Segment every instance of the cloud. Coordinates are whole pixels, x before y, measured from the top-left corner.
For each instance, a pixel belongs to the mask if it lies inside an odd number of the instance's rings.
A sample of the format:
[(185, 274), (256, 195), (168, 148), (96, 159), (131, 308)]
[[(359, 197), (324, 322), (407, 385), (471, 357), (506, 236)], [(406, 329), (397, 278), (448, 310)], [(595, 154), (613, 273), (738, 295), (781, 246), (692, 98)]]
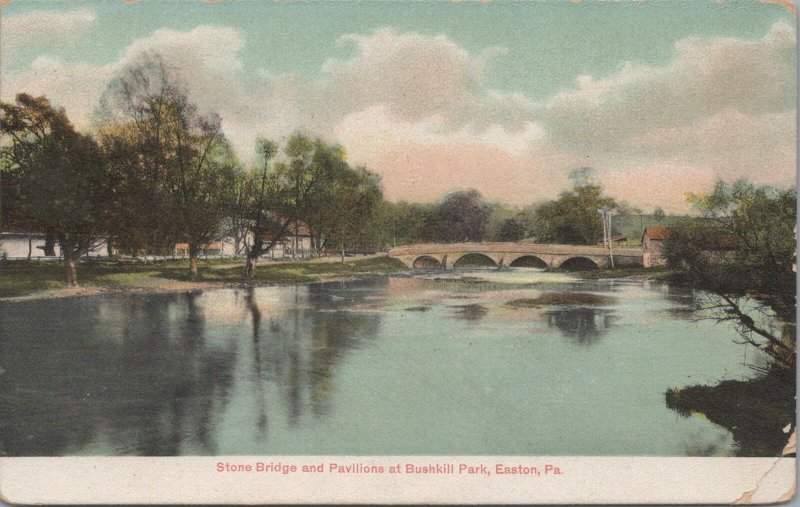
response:
[(83, 38), (96, 25), (96, 14), (91, 9), (77, 9), (65, 12), (47, 11), (36, 11), (8, 18), (0, 18), (0, 58), (6, 66), (16, 55), (21, 48), (39, 49), (49, 47), (54, 47)]
[(651, 130), (632, 137), (630, 142), (636, 146), (651, 159), (672, 159), (688, 167), (702, 165), (713, 170), (715, 177), (734, 179), (745, 177), (760, 183), (778, 185), (784, 185), (792, 180), (795, 163), (795, 114), (793, 110), (772, 113), (746, 114), (733, 107), (728, 107), (692, 124)]
[[(780, 21), (760, 40), (747, 40), (732, 38), (686, 38), (675, 43), (673, 59), (668, 65), (658, 67), (626, 62), (613, 74), (601, 77), (581, 76), (576, 80), (576, 88), (554, 95), (540, 108), (541, 120), (554, 141), (577, 151), (592, 152), (647, 152), (653, 145), (638, 143), (644, 134), (694, 125), (724, 111), (733, 111), (753, 117), (794, 110), (796, 92), (795, 67), (795, 31), (788, 25)], [(682, 144), (661, 143), (658, 150), (682, 151)]]
[(614, 73), (603, 76), (578, 76), (573, 88), (556, 94), (538, 105), (536, 116), (549, 141), (566, 152), (591, 156), (605, 175), (604, 181), (615, 183), (613, 190), (640, 205), (647, 205), (641, 193), (637, 198), (636, 183), (649, 184), (651, 199), (665, 199), (651, 195), (658, 189), (673, 196), (669, 206), (680, 208), (674, 197), (680, 194), (669, 179), (697, 187), (702, 183), (708, 188), (716, 178), (729, 179), (746, 177), (758, 182), (783, 186), (794, 183), (796, 160), (796, 106), (796, 36), (794, 28), (783, 22), (776, 22), (763, 37), (753, 40), (728, 37), (705, 38), (691, 37), (675, 42), (673, 59), (663, 67), (625, 61)]
[(3, 100), (11, 100), (14, 94), (21, 92), (45, 95), (55, 103), (65, 108), (73, 122), (85, 129), (90, 128), (92, 115), (101, 95), (116, 74), (143, 54), (158, 53), (174, 68), (182, 81), (187, 84), (192, 99), (205, 111), (227, 112), (238, 97), (237, 92), (241, 89), (236, 76), (243, 66), (238, 54), (244, 46), (244, 41), (234, 29), (201, 25), (189, 31), (158, 30), (149, 36), (135, 41), (124, 50), (118, 59), (106, 65), (78, 64), (67, 64), (55, 58), (45, 55), (37, 57), (28, 68), (18, 71), (3, 71)]
[(540, 143), (544, 133), (536, 123), (528, 122), (519, 130), (510, 131), (500, 124), (492, 124), (478, 130), (470, 123), (456, 130), (448, 127), (448, 120), (441, 112), (412, 122), (393, 112), (387, 105), (379, 105), (346, 115), (334, 128), (333, 137), (344, 144), (350, 156), (381, 174), (389, 199), (436, 200), (444, 192), (467, 187), (479, 188), (484, 195), (491, 199), (507, 201), (509, 196), (524, 196), (515, 203), (523, 203), (539, 189), (549, 188), (556, 192), (560, 184), (545, 174), (555, 165), (569, 167), (568, 162), (558, 159), (562, 155)]
[(96, 105), (100, 96), (113, 74), (113, 66), (100, 67), (84, 64), (66, 65), (58, 60), (47, 56), (39, 56), (34, 60), (29, 68), (21, 72), (3, 72), (2, 99), (10, 101), (18, 93), (23, 92), (35, 95), (45, 95), (55, 104), (65, 108), (70, 118), (79, 128), (86, 129), (90, 128), (90, 116)]
[(376, 104), (382, 104), (403, 119), (418, 120), (434, 115), (440, 115), (452, 125), (459, 126), (468, 121), (496, 122), (501, 121), (521, 124), (525, 110), (518, 107), (525, 102), (521, 95), (505, 94), (487, 91), (484, 82), (485, 71), (492, 59), (507, 52), (503, 47), (488, 47), (474, 56), (444, 35), (429, 36), (411, 32), (399, 32), (390, 28), (381, 28), (370, 34), (347, 34), (339, 37), (339, 45), (355, 45), (355, 54), (344, 60), (330, 59), (321, 67), (330, 97), (337, 99), (337, 105), (347, 111), (357, 111)]
[(158, 52), (175, 67), (201, 110), (221, 113), (224, 130), (244, 160), (251, 158), (256, 136), (268, 136), (280, 140), (298, 127), (343, 144), (351, 161), (381, 173), (387, 194), (391, 199), (431, 200), (454, 188), (475, 187), (490, 198), (521, 205), (553, 197), (568, 185), (567, 173), (578, 166), (594, 166), (611, 193), (645, 208), (685, 209), (682, 192), (703, 190), (717, 178), (748, 177), (758, 182), (785, 185), (795, 181), (795, 29), (779, 22), (759, 39), (689, 37), (675, 42), (672, 60), (660, 66), (626, 61), (606, 76), (579, 76), (573, 86), (535, 104), (521, 90), (494, 90), (487, 86), (485, 76), (508, 51), (494, 46), (470, 52), (445, 35), (428, 35), (382, 28), (370, 33), (342, 35), (336, 43), (352, 50), (348, 56), (327, 59), (313, 80), (263, 69), (247, 72), (241, 56), (247, 42), (235, 28), (204, 25), (185, 31), (161, 29), (127, 46), (116, 60), (105, 65), (66, 64), (48, 56), (39, 56), (26, 68), (3, 73), (3, 99), (19, 91), (44, 94), (65, 107), (73, 121), (88, 128), (92, 110), (110, 78), (143, 53)]

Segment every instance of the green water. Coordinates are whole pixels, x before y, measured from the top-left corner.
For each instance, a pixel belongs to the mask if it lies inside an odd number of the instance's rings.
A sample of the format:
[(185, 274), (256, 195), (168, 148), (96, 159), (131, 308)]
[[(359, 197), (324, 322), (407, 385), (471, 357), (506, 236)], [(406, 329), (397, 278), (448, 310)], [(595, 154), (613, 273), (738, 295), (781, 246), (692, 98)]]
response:
[[(520, 269), (390, 277), (254, 289), (224, 289), (192, 294), (121, 294), (0, 304), (0, 453), (10, 456), (111, 455), (489, 455), (736, 455), (736, 444), (727, 431), (698, 416), (684, 418), (665, 407), (664, 393), (668, 388), (749, 376), (750, 370), (742, 363), (762, 360), (732, 341), (733, 328), (706, 321), (694, 322), (686, 310), (693, 294), (664, 285), (629, 281), (581, 281), (562, 275)], [(603, 306), (516, 308), (506, 304), (515, 299), (534, 298), (546, 292), (587, 292), (615, 298)]]

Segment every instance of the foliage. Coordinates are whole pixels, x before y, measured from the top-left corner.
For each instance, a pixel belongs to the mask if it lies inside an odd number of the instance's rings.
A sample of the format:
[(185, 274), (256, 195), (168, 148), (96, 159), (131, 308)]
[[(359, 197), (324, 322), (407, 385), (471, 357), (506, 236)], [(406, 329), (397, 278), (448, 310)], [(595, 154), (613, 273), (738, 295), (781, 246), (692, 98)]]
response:
[(483, 199), (477, 190), (471, 189), (447, 194), (433, 212), (426, 217), (423, 234), (424, 238), (431, 241), (438, 241), (451, 243), (456, 242), (479, 242), (484, 239), (487, 223), (490, 213), (490, 207)]
[(215, 114), (202, 115), (190, 100), (172, 69), (157, 55), (148, 55), (128, 66), (111, 82), (102, 99), (102, 112), (106, 125), (102, 136), (120, 184), (117, 221), (118, 237), (146, 238), (152, 231), (163, 231), (150, 249), (169, 250), (175, 241), (188, 243), (191, 273), (196, 276), (196, 259), (201, 246), (212, 241), (218, 236), (220, 224), (230, 208), (238, 162), (221, 129), (221, 119)]
[(269, 163), (277, 154), (279, 146), (271, 140), (259, 138), (256, 143), (261, 165), (249, 171), (237, 174), (229, 220), (236, 244), (237, 252), (242, 247), (247, 257), (244, 275), (246, 279), (253, 279), (257, 261), (260, 256), (274, 247), (283, 237), (291, 217), (278, 216), (275, 210), (285, 208), (286, 194), (286, 185), (280, 185), (277, 175)]
[(595, 244), (603, 238), (603, 228), (601, 216), (597, 210), (601, 208), (620, 208), (618, 204), (613, 198), (604, 196), (602, 187), (597, 183), (589, 180), (589, 168), (582, 168), (571, 175), (574, 185), (570, 191), (563, 192), (557, 200), (547, 202), (537, 207), (535, 211), (535, 230), (538, 242), (547, 243), (584, 244)]
[(369, 226), (376, 211), (377, 206), (382, 198), (382, 191), (379, 177), (362, 167), (352, 168), (345, 165), (340, 167), (329, 190), (330, 199), (326, 208), (327, 213), (324, 222), (324, 228), (327, 232), (327, 242), (339, 246), (343, 263), (345, 251), (347, 246), (363, 244), (369, 239)]
[(419, 243), (426, 241), (431, 235), (425, 233), (426, 224), (433, 222), (430, 217), (434, 212), (435, 206), (430, 204), (414, 203), (400, 201), (396, 203), (383, 202), (378, 208), (375, 220), (377, 227), (376, 241), (379, 246), (392, 246)]
[(736, 444), (736, 456), (779, 456), (787, 443), (787, 435), (783, 429), (786, 425), (795, 421), (796, 415), (795, 386), (796, 380), (789, 370), (771, 369), (767, 374), (754, 379), (740, 380), (728, 379), (715, 386), (703, 385), (696, 385), (666, 390), (665, 396), (666, 406), (684, 417), (689, 417), (700, 412), (712, 422), (729, 430)]
[(526, 230), (524, 224), (519, 218), (510, 218), (503, 221), (499, 226), (495, 235), (496, 241), (509, 242), (520, 241), (526, 236)]
[(19, 94), (14, 103), (0, 103), (0, 131), (11, 140), (2, 150), (5, 209), (13, 210), (6, 217), (26, 228), (43, 230), (53, 234), (58, 240), (64, 260), (66, 282), (72, 285), (77, 285), (74, 260), (89, 251), (102, 235), (108, 232), (106, 226), (112, 193), (104, 159), (97, 143), (92, 137), (77, 132), (62, 109), (54, 108), (46, 98)]
[[(298, 134), (287, 146), (287, 155), (294, 158), (294, 167), (306, 167), (309, 185), (303, 196), (294, 200), (293, 208), (297, 216), (307, 223), (310, 229), (314, 246), (320, 252), (326, 248), (339, 246), (339, 240), (344, 239), (336, 221), (338, 214), (348, 212), (342, 208), (346, 203), (339, 201), (345, 197), (341, 188), (350, 184), (358, 185), (356, 179), (352, 178), (353, 170), (347, 163), (344, 149), (338, 145), (331, 145), (320, 139), (312, 140)], [(307, 166), (296, 162), (299, 153), (306, 153)], [(333, 245), (331, 240), (333, 234), (340, 234)]]
[[(682, 270), (690, 284), (707, 291), (708, 296), (701, 306), (706, 316), (723, 321), (730, 321), (736, 324), (742, 342), (756, 346), (772, 356), (779, 365), (793, 366), (796, 346), (793, 327), (796, 307), (794, 261), (795, 257), (796, 189), (780, 190), (766, 186), (758, 186), (746, 180), (739, 180), (732, 184), (717, 182), (712, 192), (704, 195), (689, 195), (690, 202), (702, 215), (702, 219), (684, 221), (674, 228), (664, 246), (664, 254), (670, 266)], [(773, 316), (778, 317), (785, 325), (775, 327)]]

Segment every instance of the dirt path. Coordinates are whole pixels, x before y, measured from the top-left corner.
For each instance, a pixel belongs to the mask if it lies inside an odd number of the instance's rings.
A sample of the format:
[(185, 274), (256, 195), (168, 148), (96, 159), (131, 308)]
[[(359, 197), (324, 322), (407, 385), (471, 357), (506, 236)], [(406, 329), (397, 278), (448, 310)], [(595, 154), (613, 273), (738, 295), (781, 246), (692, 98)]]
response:
[[(259, 266), (280, 265), (298, 263), (320, 264), (329, 263), (341, 263), (341, 256), (326, 256), (309, 259), (290, 259), (282, 260), (260, 259)], [(367, 255), (361, 255), (349, 257), (345, 257), (345, 262), (367, 260), (384, 257), (389, 254), (382, 252), (377, 254)], [(216, 264), (212, 266), (215, 268), (228, 269), (238, 267), (244, 267), (244, 258), (241, 261), (222, 264)]]

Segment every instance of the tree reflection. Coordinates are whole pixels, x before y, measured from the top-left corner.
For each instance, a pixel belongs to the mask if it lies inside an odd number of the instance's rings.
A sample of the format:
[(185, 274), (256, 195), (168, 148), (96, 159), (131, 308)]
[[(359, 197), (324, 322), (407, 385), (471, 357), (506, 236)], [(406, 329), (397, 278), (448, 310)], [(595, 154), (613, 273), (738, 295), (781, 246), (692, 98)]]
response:
[(251, 314), (253, 334), (253, 341), (258, 342), (260, 338), (260, 330), (262, 314), (256, 302), (255, 295), (255, 288), (249, 285), (245, 296), (245, 300), (247, 307)]
[[(206, 346), (204, 318), (197, 302), (198, 294), (140, 297), (111, 297), (39, 302), (25, 314), (44, 312), (49, 316), (57, 315), (62, 326), (56, 330), (48, 326), (48, 318), (29, 320), (26, 327), (3, 316), (0, 332), (4, 349), (16, 351), (20, 360), (8, 362), (24, 366), (6, 368), (0, 411), (4, 414), (0, 435), (4, 452), (11, 456), (51, 456), (81, 452), (103, 455), (113, 454), (169, 455), (188, 454), (212, 454), (216, 452), (211, 436), (215, 417), (227, 401), (235, 355), (232, 342), (226, 347)], [(108, 443), (91, 445), (101, 432)]]
[[(0, 452), (6, 456), (44, 456), (61, 454), (67, 447), (84, 445), (94, 437), (96, 422), (91, 411), (92, 402), (100, 392), (94, 385), (95, 367), (104, 361), (104, 350), (87, 337), (97, 314), (82, 311), (86, 304), (76, 299), (62, 302), (53, 300), (24, 302), (0, 306), (0, 418)], [(70, 328), (67, 323), (80, 313), (86, 313), (85, 317)]]
[(563, 336), (580, 345), (590, 345), (598, 342), (607, 331), (614, 321), (613, 311), (602, 309), (580, 307), (576, 308), (568, 308), (548, 311), (546, 314), (548, 326), (559, 329)]
[(484, 318), (488, 311), (488, 310), (485, 306), (478, 304), (466, 304), (464, 305), (456, 305), (452, 307), (456, 310), (454, 318), (462, 320), (473, 321), (479, 321)]
[[(259, 305), (259, 289), (250, 289), (238, 301), (246, 320), (236, 320), (236, 295), (231, 292), (231, 309), (221, 308), (225, 295), (212, 300), (199, 293), (142, 296), (122, 295), (19, 303), (11, 312), (8, 306), (0, 306), (0, 430), (0, 452), (10, 456), (50, 456), (80, 454), (111, 455), (216, 455), (219, 451), (219, 430), (231, 399), (252, 400), (252, 414), (240, 438), (266, 441), (272, 419), (283, 414), (289, 426), (297, 426), (307, 417), (320, 417), (329, 411), (337, 369), (348, 352), (376, 335), (380, 326), (380, 314), (354, 311), (341, 303), (338, 295), (352, 287), (321, 284), (280, 289)], [(365, 299), (370, 291), (356, 289), (348, 301)], [(221, 315), (222, 322), (208, 320), (210, 315)], [(318, 308), (311, 301), (329, 300)]]
[[(314, 284), (303, 287), (304, 293), (300, 293), (301, 288), (296, 288), (294, 303), (286, 313), (277, 318), (271, 318), (264, 346), (264, 359), (268, 369), (273, 373), (273, 381), (281, 391), (288, 422), (292, 426), (297, 425), (308, 412), (319, 417), (327, 412), (334, 385), (335, 368), (349, 350), (357, 348), (362, 340), (373, 338), (377, 334), (380, 324), (380, 315), (376, 313), (361, 313), (346, 310), (356, 301), (363, 301), (369, 291), (358, 292), (359, 283), (332, 282), (327, 284)], [(345, 292), (349, 295), (345, 298), (338, 295)]]
[(262, 440), (266, 439), (269, 424), (269, 420), (267, 408), (265, 381), (263, 371), (263, 362), (261, 356), (261, 347), (259, 346), (261, 329), (262, 312), (258, 306), (254, 288), (250, 286), (246, 290), (245, 302), (251, 316), (252, 330), (252, 355), (253, 359), (252, 372), (252, 377), (256, 392), (256, 397), (257, 413), (255, 426), (257, 430), (256, 435), (256, 440)]

